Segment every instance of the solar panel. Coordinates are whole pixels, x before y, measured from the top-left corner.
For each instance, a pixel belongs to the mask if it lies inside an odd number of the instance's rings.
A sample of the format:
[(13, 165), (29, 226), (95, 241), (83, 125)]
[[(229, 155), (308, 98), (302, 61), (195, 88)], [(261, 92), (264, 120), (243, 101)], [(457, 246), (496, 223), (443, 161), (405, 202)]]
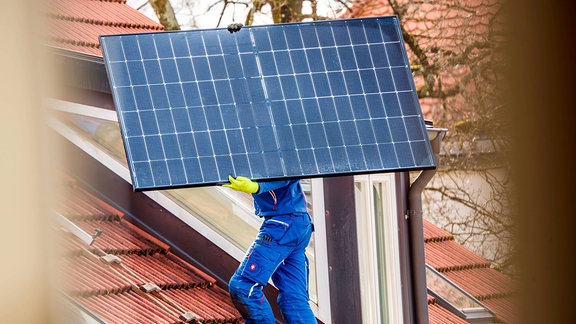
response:
[(244, 27), (234, 34), (225, 29), (213, 29), (101, 36), (101, 43), (135, 190), (159, 189), (227, 183), (228, 174), (245, 176), (257, 180), (265, 180), (398, 171), (431, 168), (435, 166), (397, 18), (397, 16)]

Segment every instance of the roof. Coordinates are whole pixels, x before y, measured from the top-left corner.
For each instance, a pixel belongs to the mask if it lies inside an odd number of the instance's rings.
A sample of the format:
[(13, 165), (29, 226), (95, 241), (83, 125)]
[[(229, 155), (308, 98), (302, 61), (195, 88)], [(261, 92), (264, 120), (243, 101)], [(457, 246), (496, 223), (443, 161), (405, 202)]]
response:
[[(64, 216), (91, 236), (97, 228), (103, 232), (89, 245), (70, 232), (60, 235), (61, 253), (59, 259), (59, 264), (62, 270), (60, 288), (63, 293), (104, 321), (111, 323), (129, 322), (134, 323), (173, 323), (180, 322), (187, 317), (197, 319), (199, 323), (241, 323), (241, 317), (231, 302), (228, 292), (216, 285), (216, 280), (170, 252), (169, 246), (125, 220), (123, 214), (92, 194), (73, 180), (68, 180), (62, 193), (63, 199), (55, 206), (55, 211)], [(121, 262), (105, 262), (104, 258), (117, 257)], [(146, 284), (154, 289), (148, 292), (144, 290)]]
[(159, 24), (127, 5), (125, 0), (47, 0), (46, 9), (48, 20), (48, 45), (55, 47), (98, 56), (102, 56), (98, 35), (151, 32), (163, 30), (163, 26)]
[[(515, 318), (513, 304), (515, 289), (513, 280), (489, 266), (490, 262), (475, 254), (455, 241), (454, 236), (428, 221), (424, 220), (425, 259), (428, 264), (465, 291), (473, 296), (496, 314), (496, 320), (502, 323), (513, 323)], [(430, 323), (446, 323), (442, 320), (436, 321), (434, 314), (434, 307), (429, 306), (430, 316)], [(429, 305), (436, 304), (429, 299)]]
[(449, 311), (445, 308), (437, 304), (435, 298), (429, 295), (428, 296), (428, 313), (429, 323), (434, 324), (434, 323), (449, 324), (447, 323), (456, 324), (465, 324), (469, 323), (466, 320), (462, 319), (453, 313)]
[[(234, 308), (226, 291), (216, 285), (215, 280), (170, 252), (169, 246), (125, 220), (124, 215), (71, 180), (67, 184), (62, 196), (67, 198), (56, 206), (56, 211), (65, 216), (87, 233), (92, 235), (97, 227), (103, 233), (96, 238), (93, 245), (89, 246), (71, 234), (64, 235), (61, 243), (64, 252), (60, 261), (63, 271), (62, 291), (101, 318), (110, 322), (131, 320), (162, 322), (177, 321), (180, 315), (187, 312), (198, 315), (204, 319), (232, 323), (240, 320), (240, 316)], [(429, 222), (424, 220), (425, 251), (427, 263), (496, 313), (496, 319), (503, 323), (513, 323), (513, 297), (514, 289), (512, 280), (490, 267), (490, 263), (457, 243), (452, 235)], [(467, 323), (435, 302), (435, 298), (428, 296), (429, 323)], [(161, 296), (154, 293), (142, 294), (140, 287), (146, 283), (152, 283), (161, 289)], [(121, 264), (102, 262), (100, 256), (105, 254), (116, 255), (122, 260)], [(163, 299), (170, 300), (174, 303), (166, 303)]]
[[(497, 0), (469, 0), (464, 2), (457, 0), (445, 0), (432, 2), (416, 3), (410, 0), (397, 0), (397, 7), (403, 10), (402, 15), (403, 19), (402, 23), (407, 32), (420, 39), (421, 46), (426, 47), (437, 46), (456, 51), (461, 50), (463, 45), (483, 37), (489, 27), (490, 21), (494, 16), (499, 7)], [(361, 0), (354, 2), (350, 12), (345, 12), (344, 17), (362, 17), (396, 15), (388, 0)], [(460, 30), (463, 26), (466, 30)]]
[[(441, 64), (441, 84), (437, 80), (437, 86), (445, 90), (457, 85), (462, 86), (470, 70), (463, 64), (456, 64), (446, 61), (446, 57), (451, 56), (451, 60), (458, 60), (476, 55), (481, 45), (494, 31), (490, 30), (493, 19), (500, 7), (498, 0), (471, 0), (465, 1), (451, 0), (416, 2), (409, 0), (397, 0), (396, 3), (403, 28), (416, 42), (427, 59), (429, 64)], [(343, 13), (342, 18), (357, 17), (386, 16), (395, 14), (388, 0), (355, 0), (349, 11)], [(422, 111), (425, 118), (433, 120), (436, 115), (445, 113), (444, 109), (440, 109), (443, 103), (442, 98), (423, 96), (420, 100)], [(451, 105), (458, 105), (462, 106), (460, 114), (466, 115), (466, 107), (460, 95), (451, 98)], [(426, 83), (420, 74), (415, 74), (414, 79), (417, 90)], [(417, 55), (412, 50), (410, 46), (406, 46), (410, 61), (414, 62)], [(455, 119), (460, 118), (453, 112), (450, 118)]]

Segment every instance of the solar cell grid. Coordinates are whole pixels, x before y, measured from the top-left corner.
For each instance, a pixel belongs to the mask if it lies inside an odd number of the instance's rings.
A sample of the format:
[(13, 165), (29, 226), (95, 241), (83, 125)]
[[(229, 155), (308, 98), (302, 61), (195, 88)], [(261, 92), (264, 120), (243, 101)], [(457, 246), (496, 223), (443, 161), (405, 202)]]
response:
[(246, 176), (258, 180), (409, 170), (435, 167), (396, 16), (371, 18), (245, 27), (235, 34), (222, 29), (101, 36), (101, 43), (125, 145), (134, 188), (139, 190), (208, 185), (226, 182), (229, 174)]

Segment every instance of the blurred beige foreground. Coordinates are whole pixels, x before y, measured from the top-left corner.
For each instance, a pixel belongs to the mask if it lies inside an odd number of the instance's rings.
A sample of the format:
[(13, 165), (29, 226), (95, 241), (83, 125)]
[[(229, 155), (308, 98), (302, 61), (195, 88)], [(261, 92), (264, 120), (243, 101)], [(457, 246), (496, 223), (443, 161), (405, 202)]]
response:
[[(548, 1), (540, 0), (529, 2), (509, 1), (512, 66), (510, 73), (510, 100), (514, 107), (509, 117), (514, 121), (512, 131), (516, 144), (512, 161), (516, 171), (515, 180), (520, 252), (518, 264), (525, 278), (520, 298), (522, 313), (521, 323), (568, 323), (574, 320), (573, 306), (575, 281), (573, 261), (574, 243), (574, 187), (576, 183), (573, 157), (566, 158), (567, 153), (574, 153), (574, 130), (573, 87), (574, 65), (573, 33), (574, 21), (571, 16), (575, 3), (565, 2), (560, 6)], [(52, 84), (56, 74), (49, 72), (41, 54), (42, 50), (38, 35), (43, 29), (38, 13), (41, 0), (0, 0), (0, 107), (2, 114), (0, 130), (0, 249), (0, 324), (60, 323), (50, 310), (51, 294), (53, 290), (49, 288), (53, 248), (47, 207), (54, 189), (50, 184), (51, 167), (58, 153), (47, 138), (49, 134), (43, 121), (42, 94)]]
[(45, 132), (42, 128), (41, 87), (50, 84), (41, 68), (40, 43), (34, 39), (41, 30), (39, 17), (35, 13), (40, 6), (40, 1), (14, 1), (0, 0), (0, 32), (2, 36), (0, 47), (0, 98), (2, 114), (0, 132), (0, 205), (2, 209), (0, 216), (0, 246), (2, 247), (0, 265), (0, 279), (2, 283), (0, 298), (0, 323), (44, 323), (51, 322), (49, 308), (49, 290), (50, 243), (46, 212), (46, 196), (43, 189), (46, 185), (42, 170), (50, 164), (42, 155), (48, 141), (40, 140)]

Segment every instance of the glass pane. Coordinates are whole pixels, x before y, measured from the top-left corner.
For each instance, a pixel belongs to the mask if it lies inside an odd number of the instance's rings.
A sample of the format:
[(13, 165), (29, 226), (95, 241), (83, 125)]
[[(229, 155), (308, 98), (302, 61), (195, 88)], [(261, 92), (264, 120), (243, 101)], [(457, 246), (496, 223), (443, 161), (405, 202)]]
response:
[(80, 135), (99, 146), (118, 161), (127, 166), (126, 157), (118, 123), (110, 121), (79, 115), (62, 113), (58, 115), (61, 120), (74, 129), (78, 130)]
[(257, 233), (257, 227), (260, 220), (251, 213), (251, 198), (246, 194), (239, 193), (228, 190), (224, 193), (222, 188), (214, 187), (207, 187), (203, 188), (192, 188), (169, 190), (166, 193), (177, 202), (181, 206), (197, 215), (200, 220), (238, 247), (245, 251), (252, 242)]
[(355, 198), (358, 233), (358, 246), (359, 274), (362, 309), (362, 323), (380, 323), (379, 308), (379, 295), (375, 273), (378, 267), (375, 263), (375, 255), (372, 250), (373, 245), (372, 240), (373, 226), (370, 225), (371, 221), (370, 200), (370, 188), (367, 180), (367, 176), (356, 176), (355, 183)]
[[(310, 274), (309, 275), (309, 297), (314, 303), (318, 303), (317, 283), (317, 279), (316, 274), (317, 273), (315, 255), (315, 235), (312, 235), (311, 239), (307, 248), (306, 253), (309, 263)], [(306, 197), (307, 207), (309, 213), (313, 222), (315, 217), (312, 206), (312, 194), (313, 196), (311, 181), (310, 179), (302, 179), (301, 184)]]
[[(179, 205), (197, 216), (202, 222), (240, 248), (246, 250), (256, 235), (261, 220), (253, 215), (253, 207), (251, 197), (247, 194), (224, 189), (217, 187), (204, 187), (202, 188), (191, 188), (168, 190), (162, 191)], [(123, 165), (127, 165), (125, 153), (118, 123), (86, 116), (71, 114), (60, 114), (59, 118), (74, 129), (78, 130), (80, 135), (99, 146)]]
[(454, 306), (459, 309), (479, 308), (484, 309), (484, 306), (481, 304), (471, 296), (465, 293), (462, 289), (458, 287), (441, 274), (426, 264), (426, 276), (427, 288), (439, 295)]
[(388, 323), (388, 299), (392, 296), (388, 296), (387, 277), (386, 254), (385, 247), (387, 243), (384, 231), (385, 225), (384, 199), (383, 195), (385, 194), (382, 182), (375, 182), (372, 184), (373, 198), (373, 205), (376, 233), (377, 260), (379, 281), (380, 308), (381, 310), (383, 323)]
[(360, 265), (360, 275), (363, 323), (402, 323), (402, 300), (397, 297), (401, 295), (399, 253), (397, 231), (394, 183), (393, 175), (377, 174), (379, 175), (355, 175), (356, 221), (358, 228), (358, 254)]

